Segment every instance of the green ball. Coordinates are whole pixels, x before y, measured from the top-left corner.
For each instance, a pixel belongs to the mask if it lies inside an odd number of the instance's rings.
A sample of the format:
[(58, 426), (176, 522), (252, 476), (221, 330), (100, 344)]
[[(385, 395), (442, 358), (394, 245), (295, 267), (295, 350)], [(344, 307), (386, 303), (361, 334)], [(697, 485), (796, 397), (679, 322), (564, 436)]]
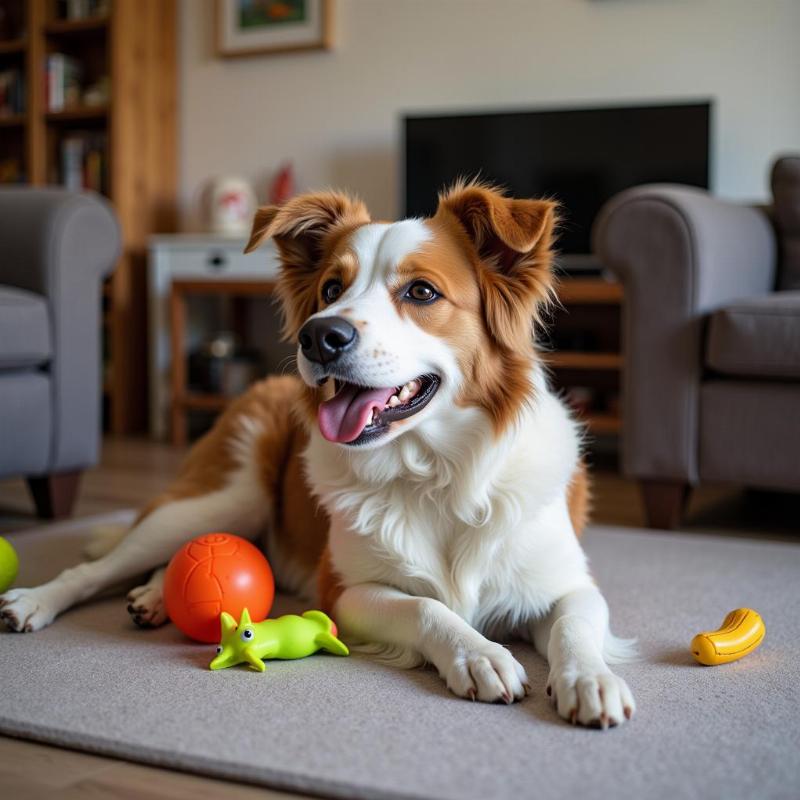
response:
[(13, 583), (17, 576), (18, 572), (19, 563), (17, 555), (11, 544), (4, 538), (0, 536), (0, 593), (5, 592)]

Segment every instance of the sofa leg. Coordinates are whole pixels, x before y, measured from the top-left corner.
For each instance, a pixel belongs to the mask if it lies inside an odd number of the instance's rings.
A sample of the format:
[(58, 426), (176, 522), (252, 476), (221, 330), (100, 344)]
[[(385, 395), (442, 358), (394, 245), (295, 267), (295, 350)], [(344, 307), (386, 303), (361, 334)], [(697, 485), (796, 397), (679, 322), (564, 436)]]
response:
[(643, 498), (647, 525), (652, 528), (671, 530), (679, 526), (682, 520), (689, 494), (690, 488), (688, 483), (680, 481), (652, 480), (641, 480), (640, 484)]
[(31, 477), (26, 480), (39, 517), (49, 519), (60, 519), (71, 515), (77, 495), (81, 474), (81, 470), (61, 473), (55, 473), (40, 477)]

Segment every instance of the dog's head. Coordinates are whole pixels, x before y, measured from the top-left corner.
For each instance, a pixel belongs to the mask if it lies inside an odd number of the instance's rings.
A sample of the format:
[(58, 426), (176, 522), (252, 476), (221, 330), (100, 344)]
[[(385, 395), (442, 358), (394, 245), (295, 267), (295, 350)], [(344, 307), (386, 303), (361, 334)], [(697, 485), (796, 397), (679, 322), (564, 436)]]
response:
[(372, 223), (364, 204), (343, 194), (327, 192), (302, 195), (279, 207), (262, 207), (256, 214), (247, 252), (271, 236), (276, 242), (282, 263), (278, 289), (285, 313), (285, 336), (298, 343), (297, 358), (299, 373), (309, 389), (323, 437), (346, 446), (376, 447), (437, 416), (437, 410), (467, 405), (484, 409), (499, 432), (513, 419), (529, 395), (533, 352), (532, 323), (551, 286), (551, 249), (555, 204), (545, 200), (514, 200), (482, 184), (460, 184), (440, 196), (437, 212), (431, 219), (411, 219), (393, 223)]

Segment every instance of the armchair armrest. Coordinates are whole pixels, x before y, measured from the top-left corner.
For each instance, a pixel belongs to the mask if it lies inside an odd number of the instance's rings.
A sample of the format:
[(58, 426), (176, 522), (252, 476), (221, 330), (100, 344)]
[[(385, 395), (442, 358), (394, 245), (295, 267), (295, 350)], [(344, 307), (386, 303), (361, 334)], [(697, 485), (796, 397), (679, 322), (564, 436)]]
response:
[(10, 285), (43, 295), (47, 299), (50, 315), (53, 355), (49, 370), (53, 386), (53, 440), (49, 471), (58, 472), (86, 466), (96, 461), (100, 427), (100, 290), (102, 277), (112, 270), (120, 249), (120, 232), (115, 216), (108, 203), (97, 195), (72, 193), (58, 189), (9, 188), (0, 191), (0, 284)]
[(670, 185), (647, 185), (623, 192), (608, 202), (600, 212), (593, 230), (594, 247), (606, 267), (615, 272), (625, 287), (623, 334), (626, 356), (623, 383), (623, 463), (626, 472), (637, 478), (698, 482), (698, 439), (699, 387), (703, 370), (703, 321), (706, 315), (735, 298), (772, 291), (776, 267), (776, 237), (765, 211), (721, 201), (698, 189)]

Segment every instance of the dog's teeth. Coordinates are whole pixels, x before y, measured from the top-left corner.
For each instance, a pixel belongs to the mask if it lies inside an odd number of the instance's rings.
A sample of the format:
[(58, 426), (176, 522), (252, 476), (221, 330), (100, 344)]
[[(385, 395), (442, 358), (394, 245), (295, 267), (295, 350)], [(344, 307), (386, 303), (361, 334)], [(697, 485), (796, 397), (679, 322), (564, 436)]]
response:
[(414, 378), (404, 386), (401, 392), (400, 397), (403, 402), (406, 402), (416, 396), (420, 389), (420, 382)]
[(389, 398), (388, 405), (389, 407), (393, 408), (397, 406), (401, 405), (401, 401), (397, 395), (393, 395)]

